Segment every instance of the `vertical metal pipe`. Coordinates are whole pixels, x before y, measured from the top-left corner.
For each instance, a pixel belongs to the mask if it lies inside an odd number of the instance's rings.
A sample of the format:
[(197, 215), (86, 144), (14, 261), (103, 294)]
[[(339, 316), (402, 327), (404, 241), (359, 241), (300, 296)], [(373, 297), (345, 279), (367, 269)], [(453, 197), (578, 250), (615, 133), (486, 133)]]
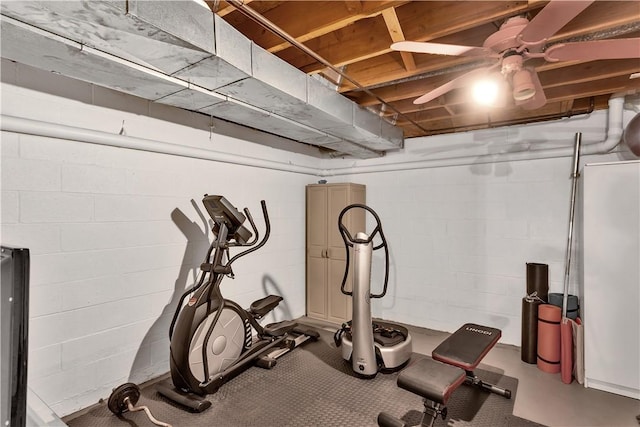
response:
[(574, 223), (577, 186), (579, 175), (579, 163), (581, 140), (581, 133), (576, 133), (575, 138), (574, 156), (573, 157), (572, 182), (570, 202), (570, 208), (568, 234), (568, 238), (565, 265), (564, 290), (563, 298), (562, 315), (564, 319), (566, 317), (570, 271), (573, 230)]

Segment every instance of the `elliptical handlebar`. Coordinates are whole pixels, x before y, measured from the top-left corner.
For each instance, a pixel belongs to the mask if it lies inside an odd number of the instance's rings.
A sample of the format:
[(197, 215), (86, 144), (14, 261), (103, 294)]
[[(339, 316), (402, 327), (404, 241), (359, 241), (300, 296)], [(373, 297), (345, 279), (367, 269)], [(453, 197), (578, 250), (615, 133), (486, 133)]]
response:
[[(381, 298), (386, 295), (389, 275), (389, 257), (388, 246), (382, 228), (381, 220), (375, 211), (371, 208), (363, 204), (352, 204), (345, 207), (340, 213), (338, 219), (338, 227), (345, 244), (346, 258), (345, 271), (341, 286), (341, 292), (346, 295), (352, 296), (353, 292), (347, 291), (345, 287), (349, 271), (350, 260), (349, 247), (353, 247), (356, 244), (370, 244), (378, 233), (382, 241), (378, 246), (373, 246), (372, 250), (377, 250), (384, 247), (385, 255), (385, 273), (383, 289), (380, 294), (370, 294), (370, 298)], [(344, 215), (350, 210), (356, 208), (364, 209), (373, 215), (377, 223), (374, 229), (367, 239), (353, 238), (342, 221)]]
[(244, 208), (244, 211), (253, 229), (255, 237), (252, 241), (237, 246), (253, 246), (248, 249), (233, 256), (227, 263), (228, 268), (235, 260), (241, 257), (257, 250), (264, 246), (269, 238), (271, 229), (270, 222), (265, 200), (261, 200), (261, 206), (265, 223), (265, 234), (261, 241), (256, 245), (259, 236), (257, 228), (250, 212), (248, 208)]

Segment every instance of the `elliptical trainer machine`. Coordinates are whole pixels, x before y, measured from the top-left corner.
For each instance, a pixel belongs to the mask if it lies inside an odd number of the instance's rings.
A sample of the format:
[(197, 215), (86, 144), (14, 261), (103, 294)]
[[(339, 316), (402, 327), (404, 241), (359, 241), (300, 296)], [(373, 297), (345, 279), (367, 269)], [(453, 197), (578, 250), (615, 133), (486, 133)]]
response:
[[(342, 294), (352, 296), (352, 321), (345, 323), (334, 335), (336, 346), (342, 346), (342, 358), (351, 362), (353, 371), (360, 376), (370, 378), (375, 377), (378, 371), (395, 371), (405, 366), (412, 354), (412, 340), (406, 328), (396, 324), (372, 320), (370, 298), (382, 298), (386, 295), (389, 272), (389, 253), (381, 222), (376, 212), (371, 208), (362, 204), (353, 204), (344, 208), (339, 215), (337, 223), (346, 248), (346, 265), (341, 287)], [(350, 209), (364, 209), (372, 214), (378, 224), (370, 235), (359, 231), (354, 239), (341, 220)], [(385, 250), (385, 275), (382, 293), (378, 294), (371, 294), (370, 284), (372, 252), (381, 248)], [(353, 276), (353, 292), (348, 292), (345, 287), (349, 273), (350, 259), (349, 248), (353, 248), (354, 257)], [(381, 241), (379, 245), (373, 247), (373, 239), (379, 234)]]
[[(188, 290), (181, 296), (170, 326), (170, 370), (173, 386), (161, 382), (157, 387), (158, 392), (171, 400), (184, 406), (195, 412), (201, 412), (212, 404), (201, 396), (214, 393), (225, 383), (253, 365), (271, 369), (275, 365), (277, 358), (309, 339), (318, 339), (317, 331), (300, 329), (295, 321), (283, 321), (262, 326), (257, 322), (276, 307), (283, 298), (276, 295), (269, 295), (252, 303), (249, 309), (243, 309), (236, 303), (223, 297), (219, 288), (225, 275), (234, 278), (232, 264), (240, 258), (263, 247), (270, 235), (270, 224), (265, 202), (261, 201), (266, 230), (260, 243), (258, 232), (249, 210), (245, 207), (243, 216), (223, 195), (205, 195), (202, 202), (214, 222), (213, 231), (216, 235), (200, 268), (202, 272), (198, 283)], [(249, 247), (231, 258), (228, 250), (232, 247)], [(252, 232), (242, 225), (246, 218), (250, 222), (255, 237), (251, 240)], [(194, 293), (184, 307), (182, 302), (190, 293)], [(253, 338), (253, 329), (257, 335)]]

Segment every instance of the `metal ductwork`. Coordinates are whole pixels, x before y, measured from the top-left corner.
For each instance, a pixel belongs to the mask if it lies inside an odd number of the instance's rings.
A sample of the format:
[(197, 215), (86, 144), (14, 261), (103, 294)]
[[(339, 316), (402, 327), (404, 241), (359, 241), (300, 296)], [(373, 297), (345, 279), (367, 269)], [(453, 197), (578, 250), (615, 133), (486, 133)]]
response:
[(360, 158), (372, 158), (403, 146), (403, 131), (344, 97), (314, 78), (309, 76), (256, 45), (198, 1), (149, 1), (131, 0), (75, 1), (13, 1), (1, 3), (1, 56), (14, 61), (137, 96), (152, 101), (202, 113), (274, 134), (296, 141), (321, 147)]

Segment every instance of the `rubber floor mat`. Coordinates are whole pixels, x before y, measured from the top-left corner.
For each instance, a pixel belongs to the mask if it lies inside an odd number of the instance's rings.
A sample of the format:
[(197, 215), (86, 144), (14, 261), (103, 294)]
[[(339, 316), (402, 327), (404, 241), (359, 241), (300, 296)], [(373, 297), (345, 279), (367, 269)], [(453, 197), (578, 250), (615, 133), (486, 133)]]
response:
[[(211, 408), (199, 414), (188, 412), (158, 394), (152, 385), (143, 389), (137, 405), (146, 405), (157, 419), (169, 423), (174, 427), (291, 426), (376, 426), (378, 413), (384, 411), (400, 418), (409, 425), (419, 425), (423, 406), (422, 398), (396, 386), (398, 373), (378, 374), (374, 379), (360, 379), (353, 374), (349, 363), (342, 359), (340, 349), (336, 348), (331, 334), (321, 330), (321, 338), (316, 342), (309, 342), (280, 358), (276, 366), (270, 370), (252, 367), (220, 388), (218, 392), (206, 398), (212, 402)], [(497, 369), (487, 367), (475, 371), (481, 379), (512, 390), (512, 398), (508, 399), (474, 387), (462, 385), (453, 394), (448, 403), (448, 416), (446, 420), (438, 419), (434, 426), (524, 427), (541, 425), (512, 415), (517, 391), (517, 379), (502, 375)], [(120, 416), (113, 415), (104, 403), (67, 422), (72, 427), (154, 427), (142, 412), (127, 412)], [(426, 356), (414, 353), (412, 361)]]

